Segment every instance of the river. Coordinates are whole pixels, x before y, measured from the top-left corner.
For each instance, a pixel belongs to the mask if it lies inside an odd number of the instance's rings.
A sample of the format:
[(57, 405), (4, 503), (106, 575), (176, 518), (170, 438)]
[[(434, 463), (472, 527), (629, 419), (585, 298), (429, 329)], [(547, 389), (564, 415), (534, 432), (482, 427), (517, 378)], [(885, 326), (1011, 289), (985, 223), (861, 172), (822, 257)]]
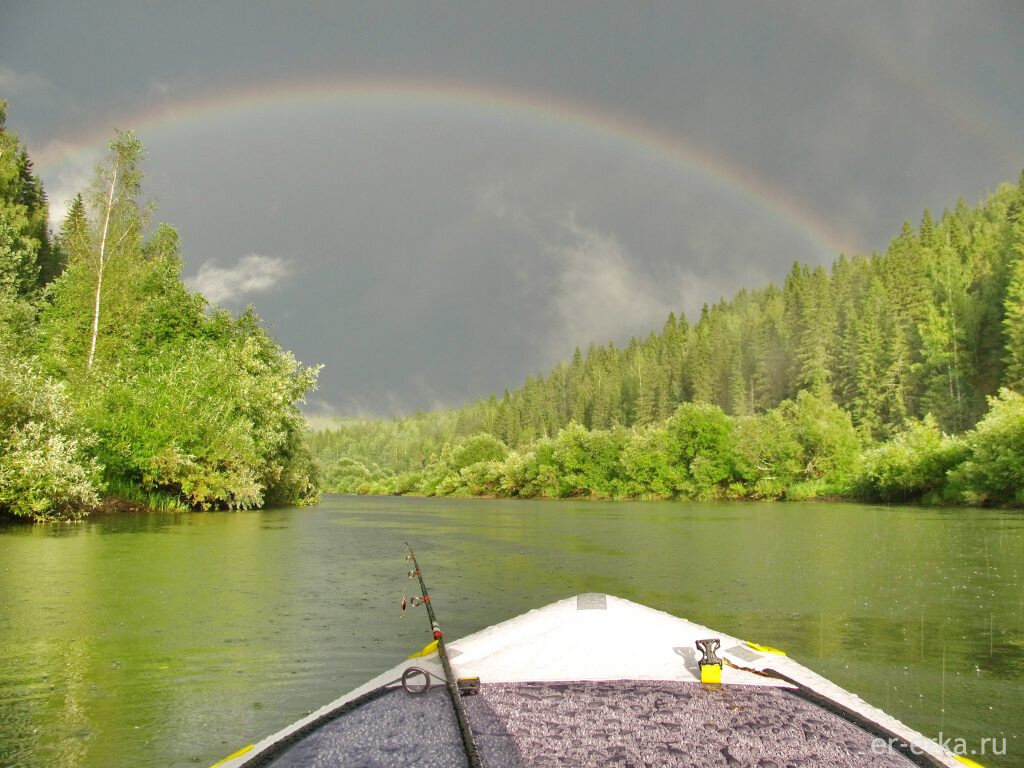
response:
[(756, 642), (772, 645), (934, 738), (959, 737), (976, 750), (986, 737), (1006, 754), (976, 758), (988, 768), (1024, 767), (1024, 514), (1010, 511), (871, 507), (851, 504), (562, 502), (325, 497), (319, 507), (226, 513), (122, 514), (75, 524), (0, 526), (0, 766), (205, 766), (287, 724), (402, 659), (430, 640), (423, 608), (398, 611), (403, 594), (413, 595), (402, 546), (407, 538), (416, 550), (447, 636), (457, 637), (566, 596), (594, 590), (624, 597)]

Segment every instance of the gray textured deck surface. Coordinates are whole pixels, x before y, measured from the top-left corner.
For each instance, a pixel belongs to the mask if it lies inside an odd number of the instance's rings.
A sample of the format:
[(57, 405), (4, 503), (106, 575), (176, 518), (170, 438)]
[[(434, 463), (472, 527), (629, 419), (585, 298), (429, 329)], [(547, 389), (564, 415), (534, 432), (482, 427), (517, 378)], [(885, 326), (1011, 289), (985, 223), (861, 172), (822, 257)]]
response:
[[(307, 766), (314, 768), (349, 766), (353, 768), (395, 768), (401, 766), (422, 766), (426, 768), (443, 768), (467, 765), (462, 741), (448, 693), (444, 687), (436, 687), (424, 695), (411, 695), (399, 688), (361, 706), (307, 736), (267, 765), (276, 768)], [(482, 758), (487, 768), (517, 768), (521, 765), (515, 745), (487, 706), (472, 707), (478, 696), (465, 698)]]
[[(621, 681), (599, 682), (484, 684), (479, 695), (464, 699), (486, 768), (516, 768), (520, 766), (685, 766), (689, 768), (905, 768), (913, 763), (897, 753), (873, 754), (870, 734), (833, 714), (781, 689), (743, 686), (709, 689), (695, 683)], [(466, 762), (451, 706), (444, 688), (417, 697), (397, 689), (346, 714), (291, 747), (268, 765), (326, 767), (465, 766)]]

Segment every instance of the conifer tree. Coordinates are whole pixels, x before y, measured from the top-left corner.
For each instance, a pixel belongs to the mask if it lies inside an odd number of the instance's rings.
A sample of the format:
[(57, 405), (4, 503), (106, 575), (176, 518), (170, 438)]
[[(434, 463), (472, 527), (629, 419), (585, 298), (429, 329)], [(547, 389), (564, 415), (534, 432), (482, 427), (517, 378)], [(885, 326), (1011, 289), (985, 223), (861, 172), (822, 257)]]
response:
[(55, 277), (63, 272), (71, 258), (76, 258), (80, 261), (85, 258), (89, 248), (89, 239), (90, 235), (88, 217), (82, 196), (79, 192), (72, 200), (54, 242), (54, 249), (57, 266)]
[(0, 281), (6, 283), (11, 297), (31, 303), (35, 299), (40, 277), (40, 260), (49, 253), (46, 198), (39, 180), (32, 172), (32, 163), (16, 135), (6, 130), (6, 102), (0, 99), (0, 226), (4, 230), (0, 238), (0, 246), (3, 250)]
[(687, 372), (689, 399), (695, 402), (711, 403), (715, 401), (716, 390), (712, 365), (712, 354), (711, 343), (709, 338), (711, 322), (708, 306), (705, 304), (702, 309), (701, 316), (694, 331), (691, 335), (691, 344), (687, 354)]
[(821, 397), (831, 398), (830, 346), (833, 314), (828, 279), (823, 269), (819, 267), (812, 272), (803, 266), (795, 276), (791, 287), (792, 299), (791, 321), (792, 337), (796, 342), (793, 354), (794, 367), (792, 383), (796, 391), (807, 390)]
[[(1011, 265), (1011, 277), (1004, 302), (1004, 329), (1006, 341), (1006, 367), (1004, 377), (1005, 385), (1024, 395), (1024, 239), (1021, 244), (1017, 246), (1019, 253), (1018, 257)], [(1015, 225), (1024, 230), (1024, 220)]]
[(886, 309), (884, 291), (879, 281), (875, 280), (869, 289), (861, 315), (855, 320), (853, 342), (855, 351), (853, 389), (849, 406), (855, 425), (869, 438), (882, 437), (886, 391), (880, 384), (886, 367), (884, 335)]
[(891, 320), (887, 325), (887, 331), (884, 335), (886, 342), (885, 358), (887, 365), (881, 384), (884, 395), (883, 418), (886, 433), (892, 432), (903, 425), (912, 412), (912, 389), (913, 379), (910, 360), (910, 354), (906, 344), (906, 338), (895, 321)]
[(36, 284), (39, 269), (37, 259), (39, 243), (24, 234), (7, 216), (4, 210), (0, 208), (0, 295), (8, 301), (28, 299), (32, 297)]

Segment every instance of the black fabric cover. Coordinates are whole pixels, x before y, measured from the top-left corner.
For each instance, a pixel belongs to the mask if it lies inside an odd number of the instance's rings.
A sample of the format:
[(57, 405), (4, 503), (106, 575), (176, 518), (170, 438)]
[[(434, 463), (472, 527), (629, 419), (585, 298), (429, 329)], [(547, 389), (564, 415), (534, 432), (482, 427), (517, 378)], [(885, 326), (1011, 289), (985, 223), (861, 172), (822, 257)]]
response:
[[(873, 735), (784, 689), (748, 686), (705, 687), (697, 683), (646, 681), (589, 682), (482, 684), (480, 694), (464, 698), (484, 766), (488, 768), (607, 766), (677, 766), (691, 768), (905, 768), (913, 763), (897, 753), (876, 754), (871, 748)], [(466, 759), (446, 689), (438, 687), (423, 695), (412, 695), (398, 689), (347, 713), (296, 743), (269, 764), (273, 766), (356, 766), (360, 768), (410, 766), (466, 766)]]

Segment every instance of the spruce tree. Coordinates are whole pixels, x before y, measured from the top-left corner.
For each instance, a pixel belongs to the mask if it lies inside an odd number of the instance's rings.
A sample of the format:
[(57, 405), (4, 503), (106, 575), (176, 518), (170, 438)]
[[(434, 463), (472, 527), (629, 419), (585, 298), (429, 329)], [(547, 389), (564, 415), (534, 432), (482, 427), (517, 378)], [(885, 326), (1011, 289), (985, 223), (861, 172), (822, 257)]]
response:
[[(1004, 375), (1004, 385), (1024, 394), (1024, 238), (1018, 246), (1018, 256), (1011, 266), (1011, 276), (1004, 302), (1004, 331), (1006, 342), (1006, 367)], [(1024, 231), (1024, 220), (1015, 225)]]
[(702, 310), (700, 319), (691, 336), (691, 343), (687, 353), (687, 375), (689, 399), (695, 402), (711, 403), (715, 401), (716, 391), (712, 361), (711, 343), (709, 338), (711, 321), (708, 307), (705, 303)]

